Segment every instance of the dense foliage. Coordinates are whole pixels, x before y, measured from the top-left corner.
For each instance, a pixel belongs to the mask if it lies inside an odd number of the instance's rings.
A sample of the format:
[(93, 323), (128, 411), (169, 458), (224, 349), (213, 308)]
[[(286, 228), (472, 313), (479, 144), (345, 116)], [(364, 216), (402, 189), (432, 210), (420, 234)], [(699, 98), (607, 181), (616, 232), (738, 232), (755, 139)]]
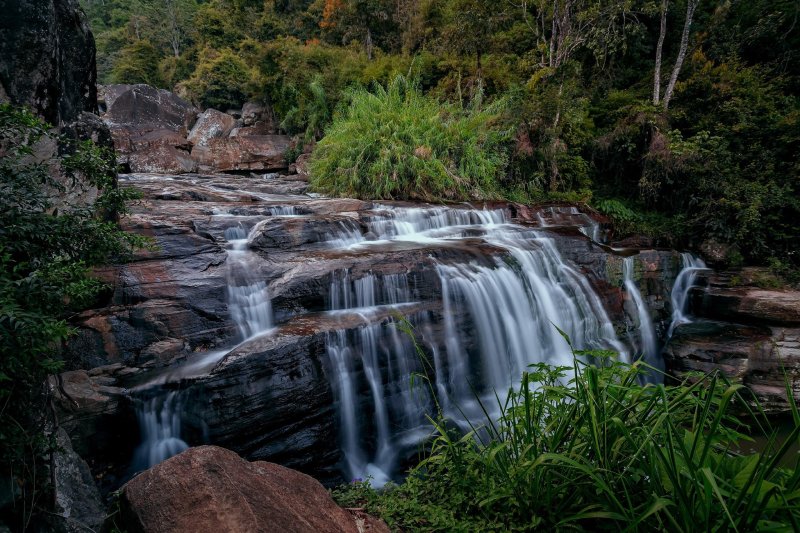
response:
[(796, 271), (800, 261), (794, 242), (798, 240), (800, 148), (800, 30), (798, 4), (793, 0), (547, 0), (483, 2), (468, 0), (139, 0), (83, 0), (97, 36), (101, 80), (156, 83), (180, 91), (200, 104), (226, 108), (252, 98), (271, 104), (286, 132), (303, 134), (306, 145), (320, 139), (340, 108), (352, 102), (352, 87), (372, 88), (402, 74), (442, 106), (432, 114), (442, 116), (453, 106), (464, 107), (480, 92), (485, 102), (506, 101), (510, 123), (499, 124), (495, 134), (514, 133), (502, 146), (506, 163), (498, 180), (505, 195), (522, 201), (550, 198), (591, 199), (628, 231), (649, 231), (668, 245), (697, 247), (709, 240), (725, 245), (728, 263), (773, 263), (785, 272)]
[(478, 98), (466, 109), (444, 105), (424, 96), (399, 75), (385, 88), (378, 86), (372, 92), (357, 88), (347, 95), (348, 104), (326, 132), (325, 137), (317, 144), (310, 166), (313, 188), (327, 193), (371, 199), (395, 198), (422, 200), (476, 198), (489, 198), (497, 193), (497, 182), (506, 164), (506, 155), (502, 147), (503, 136), (491, 123), (499, 119), (495, 108), (482, 108)]
[[(49, 415), (45, 390), (47, 376), (61, 368), (59, 357), (60, 343), (72, 333), (64, 318), (91, 303), (104, 286), (90, 275), (90, 267), (124, 255), (130, 248), (144, 243), (140, 238), (121, 232), (113, 220), (131, 194), (116, 187), (116, 172), (113, 154), (92, 144), (60, 140), (61, 157), (49, 157), (57, 141), (46, 126), (28, 111), (0, 103), (0, 451), (0, 471), (18, 492), (22, 521), (29, 518), (46, 484), (40, 465), (53, 444), (44, 431)], [(101, 193), (94, 204), (68, 203), (63, 192), (79, 181), (97, 188)], [(65, 181), (54, 179), (53, 174), (65, 176)]]
[[(411, 473), (403, 484), (377, 492), (364, 480), (334, 490), (334, 497), (345, 507), (365, 506), (368, 511), (384, 518), (393, 529), (408, 531), (551, 531), (570, 530), (611, 531), (797, 531), (800, 521), (800, 458), (787, 453), (800, 435), (800, 412), (794, 407), (791, 433), (779, 442), (758, 411), (748, 420), (734, 414), (745, 406), (740, 386), (727, 383), (716, 374), (701, 376), (674, 386), (639, 385), (640, 367), (613, 362), (610, 353), (583, 353), (601, 361), (599, 366), (577, 362), (573, 368), (536, 365), (500, 407), (502, 415), (463, 435), (440, 417), (431, 453)], [(743, 452), (746, 434), (769, 436), (762, 452)]]

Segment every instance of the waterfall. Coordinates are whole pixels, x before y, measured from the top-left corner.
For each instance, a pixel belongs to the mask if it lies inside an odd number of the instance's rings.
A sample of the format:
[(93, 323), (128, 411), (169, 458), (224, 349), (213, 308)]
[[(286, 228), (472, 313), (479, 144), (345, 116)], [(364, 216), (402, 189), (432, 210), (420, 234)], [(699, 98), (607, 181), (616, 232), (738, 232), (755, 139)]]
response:
[(134, 453), (133, 469), (137, 470), (143, 470), (161, 462), (189, 448), (187, 443), (181, 439), (180, 397), (176, 391), (171, 391), (164, 395), (160, 395), (147, 399), (139, 400), (136, 411), (142, 436), (142, 442)]
[(671, 293), (672, 318), (667, 335), (667, 340), (671, 337), (676, 327), (682, 324), (691, 323), (692, 319), (688, 309), (689, 297), (690, 290), (695, 286), (698, 273), (707, 270), (706, 264), (699, 258), (694, 257), (691, 253), (681, 253), (682, 264), (682, 268), (675, 280)]
[[(332, 386), (337, 403), (341, 434), (341, 442), (347, 475), (351, 478), (370, 478), (373, 486), (381, 486), (391, 479), (395, 469), (398, 453), (404, 446), (401, 432), (420, 431), (424, 426), (427, 403), (424, 392), (412, 384), (410, 375), (420, 371), (413, 342), (395, 328), (392, 320), (388, 325), (371, 321), (370, 312), (377, 309), (411, 303), (412, 295), (405, 275), (385, 275), (380, 277), (370, 274), (354, 280), (346, 270), (333, 277), (330, 290), (330, 311), (336, 313), (350, 312), (359, 315), (365, 324), (355, 329), (334, 331), (328, 334), (326, 345), (334, 376)], [(364, 410), (371, 413), (371, 419), (366, 420)], [(367, 438), (371, 428), (374, 440)]]
[[(225, 230), (224, 235), (229, 244), (227, 263), (227, 292), (230, 315), (242, 341), (265, 333), (273, 329), (273, 322), (271, 302), (266, 282), (258, 279), (251, 273), (253, 255), (247, 248), (248, 232), (240, 223)], [(135, 454), (133, 466), (137, 471), (149, 468), (181, 452), (189, 447), (181, 438), (181, 392), (173, 390), (166, 393), (157, 394), (149, 400), (136, 400), (136, 412), (142, 440)], [(176, 381), (201, 374), (208, 371), (231, 350), (217, 350), (196, 356), (180, 367), (163, 372), (144, 385), (139, 386), (136, 390), (145, 394), (152, 394), (153, 389), (169, 381)], [(281, 209), (275, 214), (293, 215), (294, 209)]]
[[(661, 371), (665, 368), (660, 354), (657, 337), (649, 308), (642, 297), (641, 293), (634, 279), (635, 267), (635, 255), (624, 258), (623, 267), (623, 277), (625, 289), (635, 307), (637, 317), (639, 336), (639, 349), (641, 357), (647, 364)], [(660, 381), (660, 376), (649, 376), (653, 379)]]
[[(375, 241), (351, 239), (345, 246), (370, 246), (383, 241), (442, 241), (477, 235), (508, 253), (489, 264), (437, 264), (442, 293), (443, 338), (428, 342), (433, 362), (430, 388), (445, 413), (459, 419), (462, 413), (479, 421), (482, 415), (473, 392), (489, 400), (485, 405), (493, 405), (495, 393), (503, 397), (531, 364), (539, 362), (572, 367), (573, 351), (554, 325), (566, 332), (576, 349), (608, 349), (616, 351), (623, 360), (629, 360), (627, 349), (617, 338), (603, 303), (584, 275), (562, 258), (553, 239), (543, 232), (511, 224), (504, 210), (425, 208), (395, 208), (378, 205), (366, 224)], [(377, 308), (414, 302), (406, 275), (366, 275), (354, 280), (348, 270), (333, 277), (329, 294), (329, 309), (333, 312), (353, 312), (363, 317), (365, 326), (329, 333), (327, 347), (341, 432), (340, 436), (346, 472), (350, 478), (372, 477), (372, 484), (380, 486), (394, 475), (403, 452), (426, 437), (424, 414), (434, 405), (428, 387), (412, 387), (412, 375), (421, 371), (412, 341), (393, 327), (370, 321), (369, 312)], [(466, 336), (475, 337), (476, 349), (468, 349), (461, 341)], [(419, 330), (430, 327), (419, 317), (414, 324)]]

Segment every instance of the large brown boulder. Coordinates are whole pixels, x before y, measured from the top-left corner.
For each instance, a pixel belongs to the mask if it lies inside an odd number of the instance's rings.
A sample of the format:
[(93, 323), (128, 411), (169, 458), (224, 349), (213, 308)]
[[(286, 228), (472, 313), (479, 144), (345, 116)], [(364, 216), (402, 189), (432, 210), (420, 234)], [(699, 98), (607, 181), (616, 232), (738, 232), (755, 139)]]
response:
[(282, 135), (250, 135), (225, 138), (218, 138), (210, 139), (205, 146), (195, 146), (192, 151), (193, 158), (198, 162), (200, 171), (216, 171), (220, 172), (250, 170), (278, 170), (288, 168), (284, 155), (290, 144), (290, 137)]
[(110, 128), (120, 164), (125, 165), (133, 172), (179, 174), (196, 171), (197, 166), (190, 155), (191, 144), (186, 138), (187, 133), (195, 121), (198, 110), (188, 102), (168, 91), (140, 84), (136, 85), (106, 85), (101, 91), (107, 110), (103, 118)]
[(203, 446), (190, 449), (142, 473), (123, 487), (120, 500), (123, 522), (128, 531), (151, 533), (194, 533), (200, 531), (211, 531), (215, 533), (274, 532), (278, 533), (307, 532), (325, 533), (344, 532), (389, 532), (385, 524), (376, 520), (357, 517), (337, 506), (320, 483), (305, 474), (271, 463), (257, 462), (250, 463), (229, 450), (212, 446)]

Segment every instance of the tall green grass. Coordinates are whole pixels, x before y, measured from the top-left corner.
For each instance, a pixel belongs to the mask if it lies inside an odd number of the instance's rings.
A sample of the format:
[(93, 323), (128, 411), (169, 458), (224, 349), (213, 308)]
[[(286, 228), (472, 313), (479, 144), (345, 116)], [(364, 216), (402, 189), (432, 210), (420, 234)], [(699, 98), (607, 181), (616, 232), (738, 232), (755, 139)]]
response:
[[(573, 368), (536, 365), (523, 375), (521, 383), (501, 405), (500, 421), (488, 417), (483, 425), (463, 435), (440, 417), (433, 421), (436, 434), (429, 454), (401, 485), (376, 493), (365, 483), (357, 483), (336, 491), (335, 496), (346, 505), (365, 505), (369, 511), (382, 517), (395, 529), (410, 531), (559, 531), (563, 530), (636, 531), (800, 531), (800, 471), (795, 457), (793, 470), (779, 467), (800, 434), (800, 413), (792, 402), (794, 427), (785, 441), (777, 442), (763, 413), (743, 399), (740, 385), (732, 385), (716, 373), (694, 377), (677, 385), (658, 386), (638, 384), (642, 367), (615, 362), (607, 352), (576, 352), (596, 362), (592, 365), (576, 359)], [(771, 436), (764, 452), (742, 455), (736, 452), (749, 433)]]
[(503, 105), (502, 101), (484, 107), (479, 98), (466, 108), (441, 103), (424, 95), (403, 77), (399, 75), (385, 87), (377, 86), (372, 92), (362, 88), (351, 89), (346, 99), (349, 103), (337, 114), (314, 151), (310, 164), (311, 184), (315, 190), (335, 195), (375, 199), (454, 200), (493, 198), (497, 196), (498, 182), (507, 165), (506, 143), (509, 134), (500, 127), (499, 115)]

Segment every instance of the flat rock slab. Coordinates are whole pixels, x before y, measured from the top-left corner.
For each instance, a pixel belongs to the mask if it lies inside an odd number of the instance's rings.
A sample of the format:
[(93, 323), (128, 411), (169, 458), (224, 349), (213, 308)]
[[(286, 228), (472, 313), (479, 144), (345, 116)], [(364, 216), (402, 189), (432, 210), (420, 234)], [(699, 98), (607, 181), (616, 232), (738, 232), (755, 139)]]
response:
[(128, 531), (147, 533), (195, 533), (199, 531), (211, 531), (215, 533), (264, 532), (286, 533), (301, 532), (333, 533), (388, 532), (388, 527), (382, 522), (362, 515), (357, 518), (337, 505), (319, 482), (304, 474), (278, 465), (261, 461), (250, 463), (229, 450), (213, 446), (203, 446), (190, 449), (142, 473), (123, 487), (120, 500), (123, 521)]

